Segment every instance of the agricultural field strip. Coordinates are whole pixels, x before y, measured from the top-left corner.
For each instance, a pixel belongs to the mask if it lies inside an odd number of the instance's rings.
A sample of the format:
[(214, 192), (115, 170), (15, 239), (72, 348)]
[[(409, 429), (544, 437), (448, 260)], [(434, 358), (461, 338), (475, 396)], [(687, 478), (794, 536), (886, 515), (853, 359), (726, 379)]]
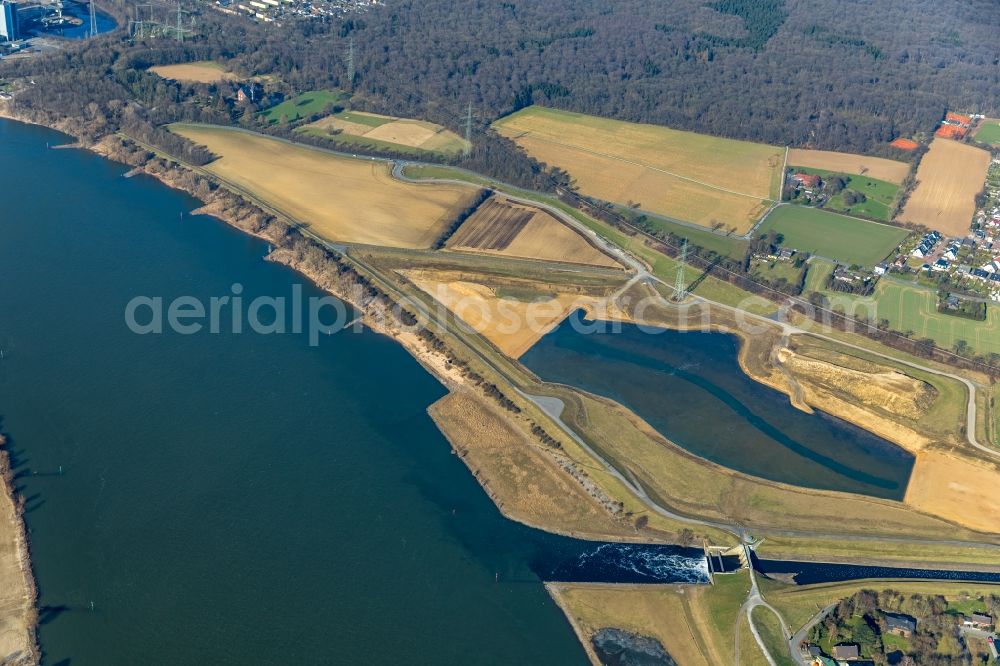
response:
[[(697, 300), (750, 317), (762, 323), (780, 326), (785, 334), (797, 334), (816, 337), (831, 343), (889, 360), (919, 370), (947, 378), (961, 383), (967, 391), (967, 420), (966, 437), (970, 445), (994, 458), (1000, 459), (1000, 450), (980, 444), (975, 434), (977, 408), (975, 398), (979, 386), (974, 382), (956, 374), (924, 365), (832, 337), (799, 328), (786, 322), (778, 322), (771, 318), (696, 295)], [(565, 222), (596, 240), (616, 256), (620, 257), (631, 267), (645, 277), (671, 289), (672, 285), (655, 275), (651, 274), (641, 261), (613, 242), (605, 238), (560, 209), (550, 204), (510, 194), (518, 189), (492, 179), (483, 179), (485, 186), (504, 188), (505, 196), (512, 200), (543, 208)], [(409, 179), (402, 172), (402, 163), (393, 168), (393, 176), (413, 182), (425, 181), (471, 185), (468, 181), (445, 178)], [(957, 545), (962, 542), (944, 540), (944, 543)]]
[[(527, 210), (511, 210), (507, 219), (502, 219), (505, 213), (504, 207), (492, 198), (483, 204), (476, 212), (453, 236), (449, 246), (501, 250), (506, 249), (533, 217), (534, 213)], [(478, 225), (470, 225), (474, 218)], [(496, 224), (502, 220), (503, 224)]]
[[(976, 407), (973, 397), (976, 393), (977, 384), (958, 375), (924, 365), (829, 336), (803, 330), (785, 322), (776, 322), (771, 318), (703, 297), (696, 297), (715, 306), (750, 315), (759, 321), (782, 326), (788, 334), (798, 334), (811, 335), (835, 344), (840, 345), (892, 361), (901, 363), (909, 367), (954, 380), (962, 384), (968, 393), (968, 409), (970, 422), (974, 422)], [(516, 195), (518, 188), (490, 178), (485, 178), (467, 170), (457, 169), (476, 179), (478, 186), (500, 188), (511, 199), (542, 207), (578, 229), (591, 236), (606, 247), (610, 247), (617, 256), (621, 256), (629, 266), (645, 275), (649, 272), (642, 263), (613, 241), (606, 239), (559, 208), (536, 199), (530, 199)], [(426, 181), (470, 185), (474, 183), (456, 178), (442, 178), (438, 177), (413, 179), (407, 178), (403, 172), (403, 164), (397, 164), (393, 171), (395, 177), (414, 182)], [(986, 447), (980, 444), (971, 431), (968, 435), (969, 444), (993, 457), (1000, 457), (1000, 450)], [(650, 275), (652, 279), (668, 288), (673, 288), (656, 275)], [(859, 218), (850, 218), (868, 223), (870, 221)]]
[[(403, 302), (413, 305), (425, 317), (432, 318), (432, 314), (421, 301), (414, 299), (381, 276), (379, 272), (358, 258), (345, 253), (345, 249), (318, 236), (294, 218), (270, 206), (242, 188), (220, 179), (237, 194), (246, 195), (267, 210), (271, 210), (286, 218), (304, 234), (376, 277), (383, 286)], [(963, 377), (908, 361), (833, 338), (804, 331), (796, 327), (723, 304), (707, 301), (711, 304), (750, 316), (764, 323), (780, 325), (786, 332), (813, 335), (831, 342), (928, 372), (959, 381), (967, 387), (969, 396), (968, 411), (970, 424), (975, 424), (975, 384)], [(542, 207), (565, 222), (596, 239), (613, 254), (619, 256), (636, 270), (662, 284), (667, 284), (656, 276), (650, 276), (642, 263), (631, 255), (559, 209), (549, 204), (507, 194), (509, 199), (529, 205)], [(736, 535), (738, 529), (729, 525), (678, 515), (662, 507), (613, 466), (602, 458), (595, 458), (612, 477), (616, 478), (631, 492), (652, 510), (680, 522), (714, 527)], [(527, 396), (517, 388), (519, 382), (506, 371), (501, 369), (461, 335), (457, 333), (456, 338), (488, 367), (512, 384), (519, 393), (535, 402), (552, 419), (550, 405), (537, 403), (533, 397)], [(932, 540), (913, 538), (852, 536), (852, 538), (868, 541), (898, 541), (908, 543), (931, 543), (947, 545), (970, 545), (970, 542), (954, 540)], [(977, 443), (974, 426), (966, 431), (969, 444), (992, 456), (1000, 456), (998, 452)], [(219, 179), (215, 174), (167, 154), (169, 158), (204, 176)], [(558, 418), (552, 418), (569, 437), (579, 442), (579, 436)], [(158, 155), (165, 155), (162, 151), (140, 141), (135, 142)], [(471, 185), (467, 181), (454, 180), (449, 182)], [(315, 149), (343, 156), (344, 154), (322, 149)], [(813, 536), (819, 533), (810, 533), (805, 536)], [(821, 533), (829, 537), (829, 531)], [(396, 176), (397, 168), (391, 172)], [(387, 159), (380, 161), (393, 162)]]
[(512, 141), (524, 136), (529, 136), (535, 140), (594, 155), (600, 157), (611, 159), (654, 171), (707, 188), (759, 201), (775, 202), (776, 200), (766, 196), (755, 195), (725, 188), (666, 170), (661, 168), (583, 147), (578, 145), (561, 142), (538, 135), (530, 131), (523, 131), (512, 137)]
[[(846, 214), (841, 212), (806, 206), (800, 206), (803, 208), (822, 211), (829, 214), (874, 225), (880, 226), (910, 233), (910, 231), (904, 227), (888, 223)], [(785, 206), (796, 206), (797, 204), (786, 202), (779, 202), (772, 207), (758, 225), (766, 220), (767, 216), (777, 208)]]

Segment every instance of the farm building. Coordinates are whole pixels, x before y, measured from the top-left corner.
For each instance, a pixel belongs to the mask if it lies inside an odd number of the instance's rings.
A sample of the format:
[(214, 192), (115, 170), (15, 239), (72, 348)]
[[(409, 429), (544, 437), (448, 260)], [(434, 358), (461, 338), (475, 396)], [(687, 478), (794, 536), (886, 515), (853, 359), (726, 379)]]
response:
[(945, 124), (938, 128), (934, 136), (947, 139), (960, 140), (966, 136), (969, 129), (955, 125)]
[(971, 125), (973, 118), (967, 115), (955, 113), (950, 111), (946, 113), (945, 122), (949, 124), (953, 124), (963, 126), (967, 126)]
[(835, 660), (856, 660), (860, 658), (860, 650), (858, 645), (854, 644), (840, 644), (832, 647), (832, 655)]
[(988, 627), (993, 625), (993, 618), (989, 615), (977, 612), (965, 617), (962, 622), (966, 626), (979, 628)]
[(885, 613), (886, 626), (886, 630), (890, 633), (905, 637), (912, 635), (916, 630), (916, 619), (907, 615), (891, 613)]
[(811, 188), (818, 187), (821, 183), (821, 179), (818, 175), (803, 173), (796, 173), (792, 176), (792, 180), (804, 187)]

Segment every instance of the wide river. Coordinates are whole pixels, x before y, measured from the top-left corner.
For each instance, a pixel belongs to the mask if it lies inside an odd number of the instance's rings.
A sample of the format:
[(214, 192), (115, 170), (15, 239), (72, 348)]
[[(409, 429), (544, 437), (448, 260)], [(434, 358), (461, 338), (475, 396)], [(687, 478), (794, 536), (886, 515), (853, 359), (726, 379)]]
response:
[[(304, 334), (237, 334), (224, 322), (219, 333), (137, 335), (126, 326), (125, 307), (135, 296), (208, 299), (232, 294), (236, 282), (246, 303), (257, 296), (290, 297), (303, 280), (291, 270), (263, 261), (267, 246), (210, 217), (189, 215), (198, 202), (145, 176), (123, 179), (126, 168), (81, 150), (48, 150), (67, 139), (53, 131), (0, 120), (0, 430), (9, 435), (18, 489), (27, 499), (26, 518), (40, 594), (40, 637), (46, 663), (67, 666), (135, 664), (399, 664), (587, 664), (587, 660), (568, 623), (543, 589), (542, 580), (705, 582), (707, 567), (699, 549), (592, 543), (547, 534), (504, 519), (429, 419), (425, 409), (445, 392), (397, 343), (370, 332), (326, 334), (312, 347)], [(899, 497), (913, 461), (897, 448), (831, 417), (796, 413), (781, 396), (748, 380), (735, 363), (736, 342), (730, 336), (670, 333), (653, 337), (628, 328), (616, 336), (580, 336), (564, 325), (524, 356), (539, 374), (618, 398), (688, 449), (746, 471), (799, 484)], [(823, 565), (805, 573), (811, 581), (872, 575)], [(770, 571), (799, 571), (794, 564), (765, 562)], [(305, 283), (303, 297), (321, 295)]]
[[(240, 282), (246, 300), (258, 295), (290, 296), (300, 276), (262, 259), (268, 247), (210, 217), (186, 215), (198, 202), (147, 177), (122, 178), (126, 168), (81, 150), (47, 150), (66, 138), (48, 130), (0, 120), (0, 429), (9, 434), (19, 489), (24, 495), (41, 607), (40, 638), (47, 664), (73, 666), (129, 664), (586, 664), (586, 658), (568, 623), (544, 590), (542, 579), (704, 581), (704, 558), (683, 549), (605, 546), (544, 534), (504, 519), (431, 421), (425, 409), (445, 392), (397, 343), (371, 332), (325, 335), (311, 348), (305, 336), (220, 333), (136, 335), (126, 327), (124, 309), (132, 297), (225, 296)], [(305, 284), (305, 297), (319, 293)]]

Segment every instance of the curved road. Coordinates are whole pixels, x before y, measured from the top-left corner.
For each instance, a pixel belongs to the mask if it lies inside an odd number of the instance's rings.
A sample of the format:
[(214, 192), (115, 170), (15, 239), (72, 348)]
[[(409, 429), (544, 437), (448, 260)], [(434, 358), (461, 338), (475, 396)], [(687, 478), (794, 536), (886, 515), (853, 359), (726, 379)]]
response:
[[(902, 359), (828, 336), (794, 326), (785, 321), (772, 319), (698, 296), (691, 296), (695, 300), (748, 317), (762, 323), (779, 326), (785, 335), (807, 335), (840, 345), (916, 369), (960, 382), (966, 387), (968, 393), (966, 435), (968, 442), (972, 447), (1000, 460), (1000, 450), (981, 444), (976, 437), (977, 407), (975, 398), (978, 385), (963, 376)], [(503, 196), (513, 201), (544, 209), (592, 240), (632, 269), (635, 273), (628, 286), (640, 281), (657, 282), (669, 288), (674, 286), (649, 272), (645, 264), (627, 252), (610, 242), (557, 207), (532, 199), (522, 197), (502, 191)], [(465, 180), (436, 178), (414, 179), (405, 176), (403, 170), (410, 163), (396, 160), (393, 164), (392, 175), (397, 179), (412, 183), (429, 182), (475, 186)], [(475, 175), (485, 182), (503, 185), (494, 179), (484, 177)], [(670, 302), (660, 297), (667, 306)]]

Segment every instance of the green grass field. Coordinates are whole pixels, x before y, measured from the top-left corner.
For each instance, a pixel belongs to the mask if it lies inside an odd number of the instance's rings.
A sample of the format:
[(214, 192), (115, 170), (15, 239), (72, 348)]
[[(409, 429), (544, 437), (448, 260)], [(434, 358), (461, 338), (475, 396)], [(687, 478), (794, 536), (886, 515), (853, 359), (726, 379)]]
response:
[[(737, 236), (729, 236), (686, 224), (675, 222), (659, 216), (646, 216), (646, 225), (655, 229), (673, 234), (681, 238), (687, 239), (689, 243), (715, 252), (724, 256), (737, 257), (742, 257), (747, 249), (747, 241)], [(628, 211), (623, 207), (615, 207), (624, 212)]]
[(345, 121), (365, 125), (371, 127), (378, 127), (393, 121), (393, 118), (379, 116), (371, 114), (349, 111), (346, 110), (333, 115)]
[(752, 620), (771, 656), (779, 666), (794, 666), (795, 662), (791, 658), (788, 645), (777, 617), (768, 609), (762, 606), (758, 606), (751, 611)]
[(782, 245), (811, 253), (843, 263), (872, 266), (885, 258), (910, 232), (904, 229), (844, 216), (818, 209), (784, 204), (774, 209), (757, 230), (757, 236), (772, 230), (783, 236)]
[(932, 290), (882, 280), (876, 292), (878, 318), (888, 319), (892, 328), (903, 332), (912, 331), (917, 338), (933, 338), (941, 347), (952, 348), (959, 339), (964, 340), (978, 353), (1000, 353), (1000, 309), (994, 306), (988, 306), (987, 321), (977, 321), (936, 312), (937, 296)]
[(349, 97), (348, 93), (337, 90), (321, 90), (306, 92), (285, 101), (261, 113), (271, 124), (279, 122), (283, 115), (291, 122), (320, 113), (329, 105), (343, 101)]
[[(838, 176), (844, 179), (847, 183), (845, 190), (833, 197), (824, 205), (823, 209), (852, 215), (857, 215), (883, 221), (888, 221), (899, 191), (899, 187), (893, 183), (866, 176), (854, 175), (818, 169), (801, 167), (789, 167), (796, 171), (820, 176), (825, 181)], [(852, 205), (848, 205), (845, 200), (844, 195), (847, 190), (853, 190), (862, 194), (866, 197), (866, 201)]]
[(832, 303), (850, 311), (856, 316), (869, 316), (879, 320), (887, 320), (892, 330), (905, 333), (911, 331), (914, 339), (931, 338), (942, 348), (953, 349), (958, 340), (964, 340), (972, 350), (981, 354), (1000, 353), (1000, 308), (993, 305), (988, 306), (986, 321), (978, 321), (937, 312), (937, 295), (932, 289), (906, 284), (883, 278), (876, 289), (874, 296), (864, 298), (843, 294), (826, 292)]
[(832, 262), (818, 258), (814, 258), (809, 262), (807, 275), (803, 292), (805, 294), (812, 292), (822, 292), (826, 287), (827, 281), (832, 273), (835, 266)]
[(771, 281), (782, 279), (789, 283), (796, 284), (800, 278), (803, 267), (795, 267), (795, 262), (784, 260), (776, 260), (756, 265), (753, 270), (753, 276)]
[(364, 149), (394, 152), (418, 156), (430, 153), (448, 156), (461, 152), (467, 144), (461, 137), (437, 124), (416, 119), (400, 118), (358, 111), (343, 110), (299, 127), (295, 131)]
[(984, 120), (974, 137), (978, 141), (995, 146), (1000, 146), (1000, 120), (992, 120)]

